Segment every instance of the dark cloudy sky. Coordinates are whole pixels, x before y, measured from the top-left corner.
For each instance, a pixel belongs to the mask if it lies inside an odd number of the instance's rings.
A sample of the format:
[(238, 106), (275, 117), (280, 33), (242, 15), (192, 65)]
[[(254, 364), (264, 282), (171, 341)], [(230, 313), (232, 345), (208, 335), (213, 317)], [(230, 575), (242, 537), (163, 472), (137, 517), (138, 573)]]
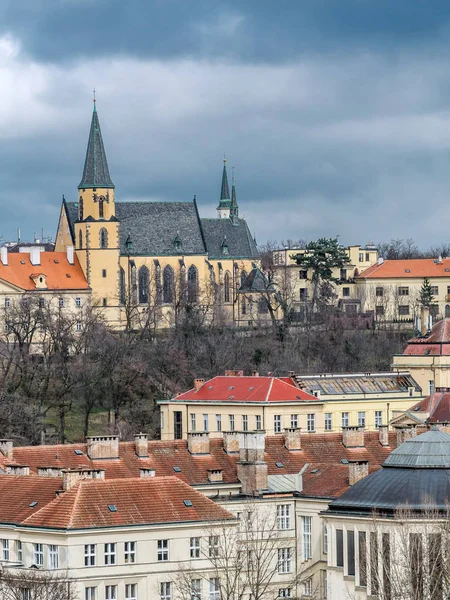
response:
[(81, 176), (92, 107), (92, 87), (96, 88), (100, 120), (117, 200), (190, 200), (196, 193), (202, 216), (213, 216), (218, 202), (223, 153), (235, 169), (239, 205), (258, 241), (340, 235), (345, 244), (413, 237), (422, 247), (450, 239), (450, 1), (444, 0), (1, 0), (0, 7), (0, 233), (4, 239), (15, 238), (17, 227), (28, 240), (43, 227), (46, 235), (55, 235), (62, 193), (72, 201)]

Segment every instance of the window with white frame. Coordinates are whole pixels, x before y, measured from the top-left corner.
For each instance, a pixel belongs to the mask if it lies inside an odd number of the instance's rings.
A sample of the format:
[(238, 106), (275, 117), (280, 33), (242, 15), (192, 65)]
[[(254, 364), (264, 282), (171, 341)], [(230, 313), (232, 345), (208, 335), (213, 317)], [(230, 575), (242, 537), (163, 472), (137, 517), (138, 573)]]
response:
[(124, 559), (125, 563), (135, 563), (136, 561), (136, 542), (134, 541), (124, 542)]
[(200, 537), (191, 537), (190, 540), (190, 558), (196, 559), (200, 558)]
[(314, 431), (315, 431), (315, 414), (313, 413), (309, 414), (307, 414), (307, 431), (311, 432)]
[(9, 539), (2, 539), (2, 560), (5, 561), (9, 561), (10, 559)]
[(203, 414), (203, 431), (207, 432), (209, 430), (208, 421), (208, 414)]
[(105, 588), (105, 600), (117, 600), (118, 596), (117, 591), (117, 585), (106, 585)]
[(105, 543), (104, 546), (104, 557), (105, 565), (115, 565), (116, 563), (116, 543)]
[(332, 430), (332, 413), (325, 413), (325, 431), (329, 431)]
[(222, 430), (222, 415), (220, 414), (216, 414), (216, 426), (217, 432), (221, 432)]
[(172, 586), (171, 582), (162, 582), (160, 585), (160, 600), (172, 600)]
[(229, 416), (229, 427), (230, 431), (234, 431), (235, 429), (235, 416), (231, 414)]
[(291, 414), (290, 423), (291, 428), (298, 428), (298, 414)]
[(292, 592), (291, 588), (280, 588), (278, 592), (278, 598), (292, 598)]
[(84, 558), (85, 556), (84, 562), (85, 566), (95, 566), (96, 564), (96, 545), (94, 544), (86, 544), (84, 547)]
[(201, 600), (201, 579), (192, 579), (190, 583), (190, 600)]
[(307, 578), (303, 583), (303, 595), (308, 596), (312, 596), (313, 589), (312, 582), (312, 578)]
[(35, 543), (34, 545), (33, 543), (34, 551), (34, 564), (38, 566), (43, 566), (44, 561), (43, 544), (39, 543)]
[(59, 549), (58, 545), (49, 545), (48, 548), (48, 558), (49, 568), (52, 569), (58, 569), (59, 567)]
[(64, 307), (64, 299), (65, 298), (61, 297), (59, 299), (59, 307)]
[(382, 424), (382, 411), (375, 411), (375, 427), (379, 428)]
[(342, 426), (343, 427), (348, 427), (349, 425), (349, 413), (347, 412), (343, 412), (342, 414), (341, 412)]
[(326, 554), (328, 553), (328, 533), (327, 524), (325, 523), (323, 523), (323, 534), (322, 538), (323, 546), (323, 553)]
[(161, 412), (160, 419), (160, 423), (161, 429), (164, 429), (164, 414), (165, 413)]
[(312, 517), (308, 516), (301, 516), (302, 528), (302, 560), (305, 561), (311, 559), (312, 555)]
[(9, 308), (10, 306), (10, 298), (5, 298), (4, 303), (5, 308)]
[(292, 552), (291, 548), (278, 548), (278, 574), (289, 573), (292, 571)]
[(85, 600), (97, 600), (97, 588), (95, 587), (90, 586), (85, 588)]
[(290, 505), (286, 504), (282, 505), (277, 505), (277, 526), (279, 530), (285, 530), (290, 528)]
[(192, 413), (191, 413), (190, 417), (191, 427), (191, 432), (196, 432), (196, 414)]
[(274, 433), (281, 433), (281, 415), (274, 415)]
[(434, 380), (429, 380), (429, 390), (428, 390), (430, 395), (434, 394), (435, 390), (435, 385)]
[(169, 559), (169, 553), (168, 540), (158, 540), (157, 546), (158, 548), (158, 553), (157, 555), (158, 561), (168, 561)]
[(81, 321), (77, 321), (76, 324), (76, 331), (82, 331), (82, 323)]
[(209, 586), (210, 590), (209, 595), (209, 600), (220, 600), (220, 582), (219, 578), (215, 577), (209, 580)]
[(219, 536), (217, 535), (211, 535), (213, 536), (209, 536), (209, 543), (208, 547), (209, 551), (209, 557), (217, 557), (219, 554)]
[(32, 600), (31, 595), (31, 589), (29, 588), (21, 588), (20, 591), (20, 600)]
[(23, 562), (23, 555), (22, 542), (19, 540), (17, 540), (16, 545), (17, 561), (19, 562)]
[(81, 299), (80, 297), (76, 297), (75, 301), (76, 307), (81, 307)]
[(261, 430), (262, 428), (262, 422), (261, 415), (256, 415), (256, 430)]
[(134, 584), (126, 584), (125, 587), (125, 600), (137, 600), (137, 584), (133, 583)]
[(248, 431), (248, 417), (247, 415), (243, 415), (242, 418), (242, 430), (244, 431)]
[(361, 427), (365, 427), (366, 421), (366, 414), (364, 411), (360, 411), (359, 413), (358, 411), (358, 426)]

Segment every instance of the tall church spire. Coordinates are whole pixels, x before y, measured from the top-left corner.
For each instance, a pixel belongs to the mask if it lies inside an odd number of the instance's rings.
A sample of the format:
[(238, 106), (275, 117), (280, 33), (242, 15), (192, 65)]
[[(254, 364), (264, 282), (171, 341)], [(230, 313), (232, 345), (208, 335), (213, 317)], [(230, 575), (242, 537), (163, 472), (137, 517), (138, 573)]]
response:
[(227, 173), (226, 164), (226, 158), (224, 158), (223, 161), (224, 162), (222, 178), (221, 193), (219, 205), (217, 208), (218, 212), (219, 218), (230, 217), (230, 211), (231, 201), (229, 189)]
[(84, 167), (82, 179), (78, 187), (79, 189), (94, 188), (107, 188), (114, 189), (114, 185), (110, 176), (104, 147), (101, 132), (96, 106), (96, 102), (94, 97), (94, 106), (88, 143)]
[(239, 216), (239, 211), (236, 196), (235, 180), (234, 173), (234, 168), (233, 166), (232, 175), (232, 191), (231, 195), (230, 216), (231, 220), (232, 218), (233, 223), (237, 223), (237, 220)]

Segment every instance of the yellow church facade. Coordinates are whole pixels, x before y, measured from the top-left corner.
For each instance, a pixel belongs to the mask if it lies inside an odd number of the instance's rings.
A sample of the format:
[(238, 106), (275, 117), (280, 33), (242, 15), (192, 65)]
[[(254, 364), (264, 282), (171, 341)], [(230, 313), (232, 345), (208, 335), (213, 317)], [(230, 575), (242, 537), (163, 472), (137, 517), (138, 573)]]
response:
[(226, 164), (224, 160), (218, 217), (210, 219), (200, 218), (196, 199), (186, 202), (115, 202), (115, 185), (110, 176), (95, 103), (82, 179), (78, 188), (77, 202), (63, 200), (56, 239), (56, 251), (64, 251), (72, 245), (92, 292), (92, 303), (101, 310), (106, 321), (115, 328), (139, 329), (145, 327), (157, 329), (172, 326), (188, 311), (198, 319), (238, 324), (245, 320), (239, 289), (252, 269), (258, 256), (256, 244), (244, 219), (239, 217), (234, 176), (230, 193)]

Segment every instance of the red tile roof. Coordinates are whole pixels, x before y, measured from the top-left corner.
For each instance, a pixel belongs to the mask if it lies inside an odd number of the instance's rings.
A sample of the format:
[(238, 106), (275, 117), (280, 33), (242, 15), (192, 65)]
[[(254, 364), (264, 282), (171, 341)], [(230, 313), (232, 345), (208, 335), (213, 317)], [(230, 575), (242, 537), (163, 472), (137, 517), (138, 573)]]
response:
[[(8, 475), (0, 475), (0, 523), (19, 523), (33, 515), (48, 503), (55, 499), (57, 491), (62, 489), (62, 478), (51, 478)], [(37, 506), (29, 507), (33, 502), (37, 502)]]
[(435, 392), (416, 404), (407, 411), (410, 413), (421, 412), (430, 413), (427, 422), (434, 423), (450, 423), (450, 393), (446, 392)]
[(292, 381), (286, 378), (267, 377), (263, 376), (217, 376), (203, 384), (198, 390), (192, 389), (176, 397), (174, 401), (205, 402), (249, 402), (256, 403), (261, 402), (268, 403), (308, 401), (317, 401), (316, 397), (297, 388)]
[(408, 344), (403, 353), (405, 355), (450, 355), (450, 318), (445, 318), (435, 323), (429, 335), (417, 337), (408, 340)]
[(375, 264), (369, 267), (358, 276), (358, 279), (372, 279), (395, 278), (427, 278), (450, 277), (450, 258), (444, 258), (439, 264), (436, 259), (419, 259), (397, 260), (385, 260), (380, 264)]
[(36, 290), (36, 286), (31, 277), (42, 274), (46, 275), (46, 284), (48, 290), (69, 290), (88, 289), (89, 287), (77, 257), (74, 255), (74, 265), (69, 264), (66, 252), (40, 252), (40, 266), (30, 264), (30, 253), (9, 253), (7, 267), (0, 262), (0, 279), (21, 289), (28, 291)]

